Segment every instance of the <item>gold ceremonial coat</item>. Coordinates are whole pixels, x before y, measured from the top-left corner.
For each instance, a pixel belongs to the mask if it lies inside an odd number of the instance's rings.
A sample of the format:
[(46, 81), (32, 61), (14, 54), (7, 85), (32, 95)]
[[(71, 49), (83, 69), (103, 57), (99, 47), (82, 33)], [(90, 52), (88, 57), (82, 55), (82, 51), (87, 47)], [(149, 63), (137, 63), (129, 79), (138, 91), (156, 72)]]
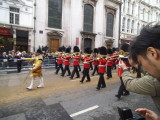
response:
[(44, 56), (40, 55), (32, 58), (27, 58), (24, 60), (33, 61), (34, 61), (33, 67), (30, 75), (32, 76), (30, 77), (41, 77), (42, 75), (42, 65), (43, 57)]

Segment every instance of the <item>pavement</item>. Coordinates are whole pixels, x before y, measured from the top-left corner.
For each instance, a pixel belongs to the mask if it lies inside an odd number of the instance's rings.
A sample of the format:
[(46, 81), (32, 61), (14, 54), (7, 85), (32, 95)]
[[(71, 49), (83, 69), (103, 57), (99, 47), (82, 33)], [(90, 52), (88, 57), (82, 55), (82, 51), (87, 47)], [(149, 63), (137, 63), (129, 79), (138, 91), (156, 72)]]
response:
[(129, 107), (133, 111), (137, 108), (141, 107), (145, 107), (158, 112), (153, 102), (149, 96), (139, 95), (131, 92), (129, 96), (122, 96), (121, 100), (118, 100), (115, 96), (118, 90), (120, 83), (120, 81), (117, 75), (117, 71), (113, 70), (113, 78), (107, 80), (105, 74), (105, 80), (107, 86), (99, 91), (96, 90), (96, 86), (97, 86), (99, 75), (91, 76), (91, 82), (85, 82), (82, 84), (79, 82), (81, 78), (70, 80), (68, 76), (63, 77), (59, 75), (54, 74), (55, 70), (53, 67), (49, 69), (43, 69), (43, 74), (45, 82), (45, 88), (37, 88), (39, 81), (38, 77), (35, 81), (34, 89), (30, 91), (25, 88), (29, 85), (31, 79), (29, 76), (27, 77), (29, 71), (22, 71), (22, 73), (18, 73), (6, 74), (0, 75), (0, 116), (0, 120), (119, 120), (119, 116), (118, 114), (117, 107)]

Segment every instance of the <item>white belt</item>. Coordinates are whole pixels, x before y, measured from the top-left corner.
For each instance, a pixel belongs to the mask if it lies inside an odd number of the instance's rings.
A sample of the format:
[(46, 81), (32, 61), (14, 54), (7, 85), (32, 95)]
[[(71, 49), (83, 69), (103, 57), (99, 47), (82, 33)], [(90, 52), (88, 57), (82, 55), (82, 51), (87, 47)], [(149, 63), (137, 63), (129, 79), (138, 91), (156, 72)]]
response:
[(68, 60), (63, 60), (66, 61), (70, 61)]
[(104, 65), (97, 65), (100, 67), (107, 67)]
[(84, 62), (82, 63), (89, 64), (88, 62)]

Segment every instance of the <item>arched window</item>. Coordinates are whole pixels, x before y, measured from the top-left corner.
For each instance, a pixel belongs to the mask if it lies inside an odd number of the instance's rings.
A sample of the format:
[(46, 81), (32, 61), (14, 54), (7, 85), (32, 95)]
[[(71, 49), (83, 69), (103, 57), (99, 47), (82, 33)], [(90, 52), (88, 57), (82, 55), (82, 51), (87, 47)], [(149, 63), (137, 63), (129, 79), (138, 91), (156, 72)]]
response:
[(107, 21), (105, 22), (107, 22), (106, 26), (107, 24), (106, 31), (106, 36), (108, 36), (113, 37), (113, 33), (114, 19), (114, 15), (111, 13), (107, 13)]
[(138, 22), (137, 27), (137, 34), (139, 34), (140, 28), (140, 24)]
[(49, 0), (48, 9), (48, 27), (61, 29), (62, 25), (61, 26), (62, 20), (62, 0)]
[(127, 22), (127, 32), (130, 32), (130, 19), (128, 19)]
[(126, 25), (125, 27), (125, 25), (126, 21), (125, 23), (126, 19), (125, 16), (122, 21), (122, 30), (124, 33), (125, 30)]
[(132, 22), (131, 33), (134, 33), (134, 20), (132, 20)]
[(89, 5), (90, 4), (85, 4), (84, 7), (84, 20), (83, 29), (86, 33), (87, 32), (93, 33), (93, 6)]
[(134, 15), (135, 7), (135, 3), (133, 3), (132, 6), (132, 15)]

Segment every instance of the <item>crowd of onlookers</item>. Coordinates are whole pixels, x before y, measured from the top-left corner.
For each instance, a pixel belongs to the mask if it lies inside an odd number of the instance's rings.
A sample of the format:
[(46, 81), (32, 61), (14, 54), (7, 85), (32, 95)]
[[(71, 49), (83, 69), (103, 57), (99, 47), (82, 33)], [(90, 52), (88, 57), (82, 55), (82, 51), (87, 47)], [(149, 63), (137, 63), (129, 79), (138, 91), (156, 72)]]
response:
[[(0, 53), (0, 67), (2, 67), (4, 69), (14, 62), (15, 63), (17, 63), (17, 61), (23, 58), (31, 58), (36, 56), (36, 52), (32, 52), (20, 51), (10, 50), (12, 51)], [(54, 57), (53, 54), (50, 53), (46, 51), (43, 51), (44, 55), (43, 53), (44, 58), (53, 58)]]

